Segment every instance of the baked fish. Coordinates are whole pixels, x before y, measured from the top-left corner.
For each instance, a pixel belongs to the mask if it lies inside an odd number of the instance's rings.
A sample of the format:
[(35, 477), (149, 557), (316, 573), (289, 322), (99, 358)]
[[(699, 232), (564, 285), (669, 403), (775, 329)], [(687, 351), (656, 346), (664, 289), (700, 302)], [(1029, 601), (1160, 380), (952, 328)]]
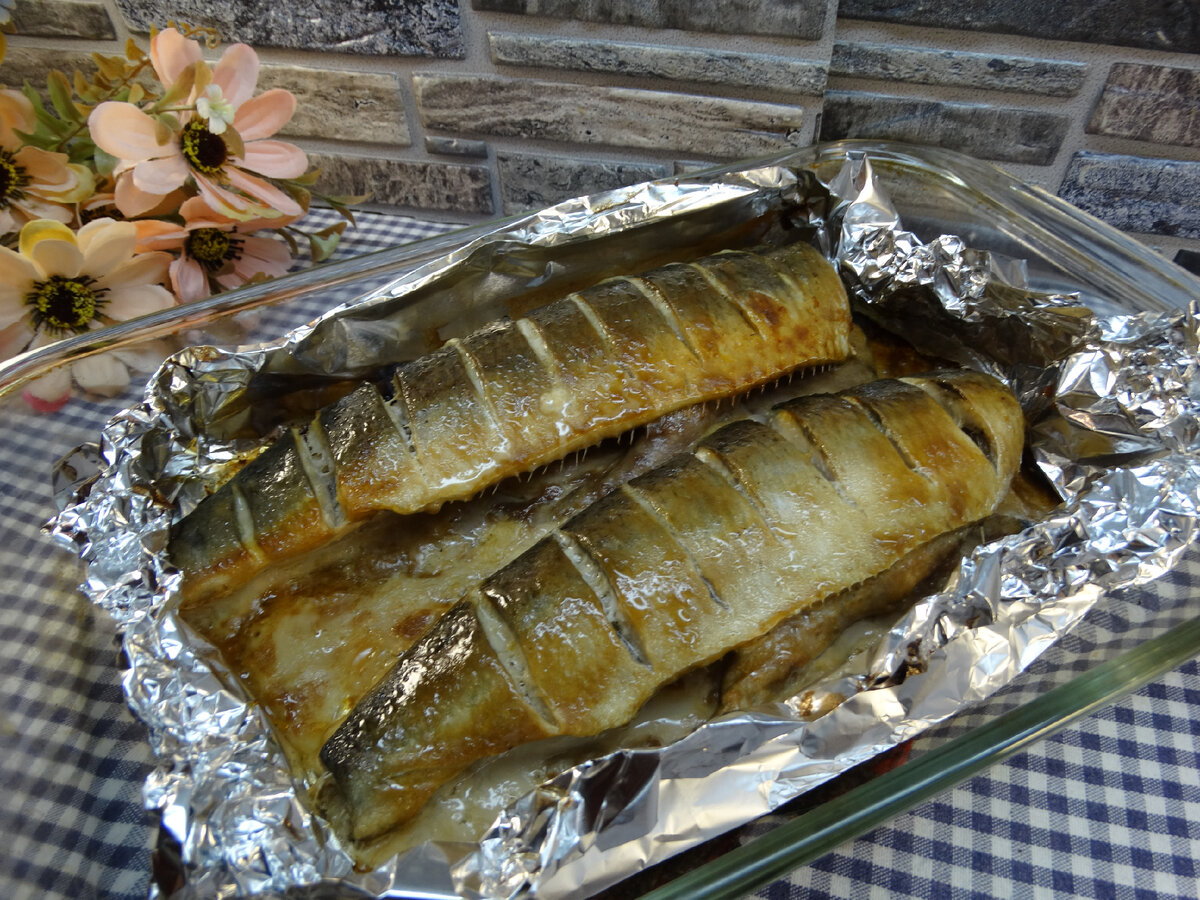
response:
[(292, 428), (174, 527), (168, 553), (182, 574), (183, 602), (196, 602), (234, 587), (269, 563), (313, 550), (381, 509), (404, 514), (435, 510), (448, 501), (463, 499), (504, 478), (537, 467), (688, 405), (745, 391), (795, 369), (844, 359), (849, 349), (850, 313), (844, 288), (834, 267), (810, 246), (799, 244), (759, 252), (725, 251), (691, 263), (672, 264), (640, 275), (610, 279), (534, 310), (522, 318), (498, 322), (395, 369), (386, 385), (365, 384), (320, 412), (307, 426)]
[(355, 841), (370, 842), (413, 816), (437, 788), (480, 759), (547, 736), (587, 736), (627, 722), (659, 687), (768, 632), (779, 621), (889, 568), (927, 542), (989, 515), (1004, 495), (1020, 463), (1024, 422), (1018, 402), (1002, 384), (982, 374), (958, 371), (872, 383), (837, 394), (805, 398), (779, 405), (764, 419), (731, 423), (700, 442), (693, 451), (629, 482), (563, 525), (466, 594), (410, 649), (348, 716), (320, 752), (336, 786), (332, 803)]
[[(891, 375), (928, 370), (929, 362), (907, 361), (897, 369), (890, 362), (893, 341), (854, 327), (851, 336), (851, 356), (842, 363), (807, 371), (735, 401), (713, 401), (673, 412), (618, 440), (611, 440), (518, 479), (514, 477), (468, 501), (448, 504), (437, 512), (402, 516), (383, 512), (314, 551), (272, 565), (224, 595), (181, 608), (182, 617), (219, 651), (225, 667), (267, 714), (294, 770), (311, 782), (325, 771), (319, 759), (320, 748), (357, 702), (389, 671), (399, 652), (412, 643), (473, 585), (503, 566), (559, 525), (620, 485), (683, 452), (724, 423), (764, 412), (779, 402), (806, 394), (831, 392)], [(890, 361), (883, 369), (875, 362), (878, 355)]]

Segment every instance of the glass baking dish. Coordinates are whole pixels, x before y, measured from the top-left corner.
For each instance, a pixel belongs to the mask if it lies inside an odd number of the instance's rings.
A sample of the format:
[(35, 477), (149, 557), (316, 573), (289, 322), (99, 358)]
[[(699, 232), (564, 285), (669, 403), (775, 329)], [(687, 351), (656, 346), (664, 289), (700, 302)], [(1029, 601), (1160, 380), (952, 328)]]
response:
[[(42, 721), (47, 703), (61, 707), (59, 728), (77, 729), (84, 744), (101, 718), (120, 716), (119, 672), (112, 662), (113, 627), (85, 604), (75, 588), (84, 575), (81, 565), (37, 533), (53, 513), (49, 476), (54, 460), (97, 437), (108, 418), (138, 401), (146, 375), (135, 375), (127, 392), (113, 398), (77, 397), (53, 414), (33, 413), (19, 397), (28, 379), (93, 354), (116, 350), (145, 357), (197, 343), (242, 344), (272, 339), (335, 306), (366, 296), (400, 275), (504, 226), (492, 221), (387, 250), (336, 262), (68, 340), (0, 364), (0, 403), (8, 427), (0, 441), (10, 515), (2, 528), (8, 593), (0, 633), (17, 635), (30, 649), (5, 662), (5, 730), (17, 735), (28, 758), (36, 755), (39, 736), (23, 733), (24, 724)], [(1070, 685), (1062, 690), (1029, 698), (1016, 686), (919, 741), (909, 762), (874, 778), (851, 772), (812, 797), (804, 796), (756, 827), (767, 834), (733, 848), (724, 840), (716, 866), (671, 881), (705, 855), (690, 852), (618, 888), (620, 896), (687, 897), (734, 896), (779, 875), (924, 798), (1124, 693), (1200, 652), (1200, 625), (1175, 608), (1124, 633), (1106, 632), (1092, 641), (1082, 659), (1076, 645), (1049, 651), (1038, 682)], [(925, 240), (942, 233), (959, 234), (969, 246), (1026, 261), (1033, 289), (1075, 293), (1099, 312), (1179, 309), (1200, 296), (1200, 281), (1144, 246), (1041, 190), (1020, 183), (993, 166), (947, 151), (875, 142), (843, 141), (700, 173), (698, 179), (765, 164), (811, 168), (826, 181), (838, 171), (849, 151), (864, 152), (909, 229)], [(13, 827), (30, 835), (39, 825), (36, 817)], [(42, 695), (30, 687), (45, 677), (54, 685)], [(45, 776), (49, 781), (69, 779), (69, 766)], [(134, 784), (124, 799), (137, 806), (139, 785)], [(23, 757), (19, 751), (5, 764), (15, 772)], [(131, 740), (138, 728), (130, 723), (119, 739)], [(56, 734), (63, 747), (73, 743), (71, 735)], [(853, 786), (831, 808), (828, 799)], [(134, 852), (129, 869), (146, 862)], [(55, 676), (66, 665), (70, 678)]]

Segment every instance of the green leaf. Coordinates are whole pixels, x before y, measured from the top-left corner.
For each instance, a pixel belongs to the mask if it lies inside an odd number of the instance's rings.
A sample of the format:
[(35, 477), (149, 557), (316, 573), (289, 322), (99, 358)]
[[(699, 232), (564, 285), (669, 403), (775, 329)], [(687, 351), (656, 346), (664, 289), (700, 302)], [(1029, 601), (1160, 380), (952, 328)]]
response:
[(64, 120), (79, 124), (85, 120), (75, 105), (72, 98), (73, 91), (71, 83), (60, 70), (50, 70), (47, 77), (47, 88), (52, 105), (60, 117)]
[(240, 135), (231, 125), (227, 125), (225, 131), (220, 136), (223, 140), (226, 146), (228, 153), (232, 156), (240, 158), (244, 156), (245, 150), (244, 143)]
[(91, 106), (95, 106), (100, 100), (103, 97), (104, 93), (101, 89), (89, 82), (79, 70), (74, 70), (73, 87), (75, 93), (82, 101)]
[(146, 58), (146, 54), (132, 38), (128, 38), (125, 47), (126, 58), (133, 62), (140, 62)]
[(340, 231), (335, 231), (330, 234), (324, 234), (330, 229), (323, 229), (322, 232), (307, 234), (311, 256), (314, 262), (323, 262), (333, 254), (337, 247), (341, 236)]
[(102, 176), (110, 176), (114, 170), (119, 160), (118, 158), (109, 154), (96, 146), (94, 153), (94, 167), (97, 173)]
[(195, 83), (196, 69), (197, 64), (193, 63), (182, 70), (176, 80), (164, 94), (156, 102), (150, 109), (154, 111), (175, 105), (187, 99)]
[(154, 118), (155, 128), (155, 140), (158, 145), (163, 146), (169, 144), (174, 133), (168, 121), (165, 121), (167, 114)]
[(97, 149), (89, 134), (85, 130), (67, 147), (70, 162), (82, 164), (86, 166), (92, 166)]
[(280, 186), (307, 212), (311, 202), (311, 193), (306, 189), (297, 185), (288, 183), (284, 183)]
[(298, 243), (288, 229), (274, 229), (275, 233), (279, 235), (289, 247), (292, 257), (298, 256), (300, 250)]
[(59, 138), (55, 135), (48, 132), (40, 126), (31, 134), (14, 129), (14, 132), (23, 144), (41, 149), (53, 151), (59, 145)]
[(357, 223), (352, 210), (349, 208), (351, 204), (358, 204), (363, 202), (369, 198), (369, 194), (354, 196), (322, 196), (321, 200), (327, 204), (351, 224), (357, 228)]
[(307, 187), (311, 187), (319, 178), (321, 171), (318, 167), (300, 176), (288, 180), (289, 182)]
[(127, 67), (124, 58), (106, 56), (99, 53), (92, 53), (91, 57), (101, 75), (110, 80), (120, 80), (126, 75)]

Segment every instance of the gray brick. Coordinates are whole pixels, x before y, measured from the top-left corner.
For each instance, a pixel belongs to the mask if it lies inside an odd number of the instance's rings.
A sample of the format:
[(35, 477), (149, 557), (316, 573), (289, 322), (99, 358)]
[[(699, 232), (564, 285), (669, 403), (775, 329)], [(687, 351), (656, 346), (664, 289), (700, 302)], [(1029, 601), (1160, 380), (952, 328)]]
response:
[(10, 88), (18, 89), (27, 82), (45, 95), (48, 69), (57, 68), (69, 76), (77, 69), (87, 76), (94, 74), (96, 67), (88, 52), (72, 51), (56, 48), (17, 46), (10, 44), (0, 68), (0, 82)]
[(821, 63), (768, 54), (744, 53), (698, 48), (680, 48), (657, 45), (493, 32), (488, 34), (492, 60), (501, 64), (700, 82), (736, 87), (765, 88), (782, 93), (820, 96), (826, 84), (826, 67)]
[(1200, 235), (1200, 162), (1081, 152), (1073, 157), (1059, 191), (1059, 196), (1121, 230), (1146, 234), (1168, 235), (1197, 239)]
[(1087, 133), (1107, 135), (1168, 144), (1200, 146), (1200, 71), (1156, 65), (1117, 63), (1110, 70), (1106, 85), (1087, 126)]
[(1053, 161), (1069, 126), (1069, 118), (1054, 113), (986, 104), (955, 103), (884, 96), (849, 91), (831, 91), (826, 94), (820, 134), (822, 141), (846, 138), (889, 139), (936, 145), (988, 159), (1033, 164), (1048, 164)]
[(497, 153), (497, 161), (503, 213), (512, 214), (541, 208), (573, 197), (605, 191), (664, 177), (671, 172), (668, 164), (603, 161), (517, 153)]
[(763, 154), (795, 145), (803, 113), (802, 107), (635, 89), (485, 76), (430, 74), (413, 77), (421, 119), (428, 129), (462, 135), (486, 135), (604, 145), (630, 150), (655, 149), (703, 157), (731, 158)]
[(357, 54), (462, 58), (464, 52), (458, 0), (374, 0), (370, 3), (347, 3), (342, 0), (310, 0), (304, 3), (281, 3), (276, 0), (116, 0), (117, 7), (131, 29), (143, 32), (172, 20), (216, 28), (226, 42), (239, 41), (258, 46)]
[(426, 150), (431, 153), (476, 158), (486, 158), (488, 154), (488, 145), (483, 141), (436, 136), (426, 136), (425, 141)]
[(722, 0), (472, 0), (473, 7), (479, 10), (565, 18), (581, 21), (659, 29), (677, 29), (701, 32), (779, 35), (810, 40), (820, 39), (826, 15), (826, 0), (742, 0), (733, 4)]
[(309, 153), (310, 165), (319, 167), (323, 170), (318, 186), (321, 192), (330, 195), (371, 194), (366, 203), (418, 209), (491, 215), (495, 212), (492, 196), (490, 171), (486, 166), (454, 163), (414, 161)]
[(21, 0), (12, 11), (12, 23), (16, 33), (27, 36), (80, 38), (108, 40), (115, 38), (116, 33), (104, 3), (99, 0)]
[(834, 47), (829, 71), (832, 75), (936, 85), (957, 86), (1055, 96), (1074, 96), (1081, 89), (1087, 68), (1086, 64), (1068, 61), (902, 46), (865, 42), (837, 42)]
[(298, 102), (295, 115), (280, 133), (285, 136), (304, 136), (409, 146), (411, 142), (397, 80), (391, 75), (290, 66), (269, 65), (260, 68), (258, 86), (260, 91), (283, 87), (297, 96)]
[(841, 18), (880, 21), (897, 24), (1017, 34), (1036, 38), (1129, 46), (1180, 52), (1200, 52), (1200, 12), (1195, 3), (1172, 0), (1059, 0), (1034, 6), (1027, 0), (987, 0), (965, 3), (960, 0), (840, 0), (837, 15)]

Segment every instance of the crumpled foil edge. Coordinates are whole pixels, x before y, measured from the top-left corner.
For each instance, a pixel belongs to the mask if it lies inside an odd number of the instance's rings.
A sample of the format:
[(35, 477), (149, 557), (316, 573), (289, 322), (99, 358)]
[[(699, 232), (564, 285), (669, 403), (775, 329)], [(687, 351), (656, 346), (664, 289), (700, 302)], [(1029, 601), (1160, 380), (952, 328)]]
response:
[[(910, 315), (916, 297), (934, 304), (970, 332), (974, 329), (1004, 329), (1016, 321), (1047, 356), (1039, 364), (978, 354), (970, 344), (935, 349), (1006, 378), (1032, 407), (1048, 387), (1055, 398), (1055, 426), (1037, 435), (1038, 463), (1068, 502), (1054, 514), (1024, 531), (974, 550), (945, 591), (923, 600), (894, 628), (862, 673), (821, 687), (849, 698), (825, 716), (807, 723), (791, 709), (726, 716), (663, 749), (618, 752), (569, 770), (513, 805), (474, 847), (423, 847), (372, 873), (356, 872), (333, 834), (305, 808), (257, 707), (228, 692), (199, 640), (162, 607), (179, 577), (164, 559), (166, 533), (175, 510), (199, 499), (196, 462), (184, 449), (195, 435), (162, 427), (193, 399), (171, 367), (203, 364), (186, 351), (152, 380), (143, 403), (114, 417), (97, 447), (82, 448), (55, 471), (60, 510), (49, 531), (88, 562), (84, 592), (117, 619), (129, 664), (122, 681), (130, 707), (149, 727), (152, 749), (161, 764), (144, 785), (144, 801), (179, 845), (188, 880), (178, 897), (281, 892), (292, 887), (339, 881), (375, 897), (417, 890), (426, 896), (562, 898), (597, 889), (770, 810), (995, 692), (1068, 631), (1107, 593), (1159, 578), (1197, 537), (1196, 407), (1197, 311), (1078, 319), (1072, 297), (1034, 297), (1022, 290), (1020, 266), (976, 253), (951, 236), (925, 244), (906, 232), (871, 176), (869, 160), (852, 157), (830, 187), (840, 200), (820, 241), (833, 241), (859, 301), (882, 317)], [(528, 219), (523, 230), (496, 238), (519, 246), (601, 232), (711, 201), (713, 192), (777, 189), (792, 177), (786, 171), (756, 170), (714, 185), (653, 191), (565, 204)], [(263, 363), (263, 353), (286, 353), (312, 333), (316, 323), (261, 351), (241, 351), (218, 358), (234, 384)], [(374, 294), (370, 301), (385, 303), (445, 273), (463, 254), (427, 266)], [(1097, 438), (1133, 461), (1117, 465), (1080, 455)], [(915, 647), (925, 676), (900, 677), (912, 664)], [(216, 460), (237, 450), (216, 442), (208, 448)]]

